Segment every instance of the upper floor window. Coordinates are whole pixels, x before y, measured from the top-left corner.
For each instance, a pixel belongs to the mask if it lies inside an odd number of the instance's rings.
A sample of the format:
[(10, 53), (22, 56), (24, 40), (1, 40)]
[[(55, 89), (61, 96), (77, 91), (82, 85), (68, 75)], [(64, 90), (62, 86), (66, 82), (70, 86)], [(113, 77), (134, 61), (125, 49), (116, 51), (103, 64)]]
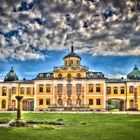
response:
[(43, 105), (43, 99), (39, 99), (39, 105)]
[(12, 94), (16, 94), (16, 87), (12, 87)]
[(101, 100), (100, 99), (96, 99), (96, 105), (101, 105)]
[(62, 84), (58, 84), (58, 92), (61, 93), (62, 91), (63, 84), (62, 86)]
[(46, 87), (46, 92), (50, 92), (51, 88), (50, 90), (50, 84), (47, 84)]
[(81, 84), (76, 84), (76, 92), (81, 92)]
[(93, 99), (89, 99), (89, 105), (93, 105)]
[(2, 96), (6, 96), (6, 90), (7, 88), (6, 87), (2, 87)]
[(124, 87), (121, 87), (121, 94), (124, 94), (125, 92), (125, 91)]
[(129, 86), (129, 93), (134, 93), (134, 86)]
[(114, 94), (118, 94), (118, 88), (116, 87), (114, 87)]
[(70, 92), (71, 94), (72, 90), (72, 84), (67, 84), (67, 92)]
[(62, 78), (62, 74), (59, 74), (58, 77), (59, 78), (61, 79)]
[(40, 84), (39, 87), (39, 92), (43, 92), (43, 84)]
[(93, 92), (93, 84), (89, 84), (89, 92)]
[(30, 94), (31, 92), (31, 88), (29, 86), (27, 89), (27, 94)]
[(96, 87), (96, 92), (100, 92), (100, 84), (97, 84)]
[(107, 94), (111, 94), (111, 87), (107, 87)]
[(24, 87), (21, 87), (20, 89), (20, 93), (23, 94), (24, 94)]

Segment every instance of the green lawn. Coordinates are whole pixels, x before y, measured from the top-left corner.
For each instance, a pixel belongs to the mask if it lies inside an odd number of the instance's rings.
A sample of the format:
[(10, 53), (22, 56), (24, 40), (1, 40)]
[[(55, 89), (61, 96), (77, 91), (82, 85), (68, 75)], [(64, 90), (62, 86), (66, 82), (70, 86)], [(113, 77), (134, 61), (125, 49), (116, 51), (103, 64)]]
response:
[[(140, 115), (129, 115), (97, 114), (78, 114), (80, 113), (74, 114), (56, 114), (39, 113), (41, 114), (35, 113), (25, 113), (22, 115), (25, 120), (40, 120), (55, 121), (58, 119), (63, 119), (65, 123), (65, 127), (56, 127), (55, 129), (51, 130), (40, 130), (32, 128), (0, 128), (0, 140), (139, 140), (140, 138)], [(0, 114), (0, 119), (3, 118), (10, 119), (14, 119), (16, 115), (15, 113), (11, 113), (7, 114)]]

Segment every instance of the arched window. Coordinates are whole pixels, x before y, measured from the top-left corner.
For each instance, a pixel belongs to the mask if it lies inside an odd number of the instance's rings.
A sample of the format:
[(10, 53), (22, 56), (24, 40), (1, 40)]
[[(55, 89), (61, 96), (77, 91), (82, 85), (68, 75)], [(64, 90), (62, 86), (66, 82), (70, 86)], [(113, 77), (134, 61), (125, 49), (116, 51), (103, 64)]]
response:
[(73, 65), (73, 60), (70, 60), (70, 65)]
[(59, 78), (61, 79), (62, 78), (62, 74), (59, 74), (58, 77)]
[(81, 74), (79, 72), (77, 75), (77, 78), (80, 78), (81, 76)]
[(79, 65), (79, 60), (77, 60), (77, 65)]
[(61, 98), (58, 99), (58, 103), (61, 107), (63, 103), (63, 102)]
[(2, 100), (2, 109), (5, 109), (6, 107), (6, 101), (4, 100)]
[(67, 66), (67, 61), (65, 61), (65, 66)]

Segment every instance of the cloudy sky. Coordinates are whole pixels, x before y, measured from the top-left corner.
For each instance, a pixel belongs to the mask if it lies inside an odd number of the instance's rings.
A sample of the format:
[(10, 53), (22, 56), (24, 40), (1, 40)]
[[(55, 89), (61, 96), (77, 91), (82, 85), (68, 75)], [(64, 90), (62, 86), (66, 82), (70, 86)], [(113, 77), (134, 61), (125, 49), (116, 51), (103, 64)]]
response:
[(110, 77), (120, 77), (125, 75), (132, 70), (136, 63), (140, 68), (140, 0), (0, 0), (0, 79), (2, 79), (12, 65), (21, 78), (25, 77), (28, 79), (33, 78), (40, 72), (52, 71), (54, 66), (58, 66), (63, 65), (63, 58), (69, 51), (72, 39), (74, 41), (75, 51), (77, 53), (82, 57), (82, 64), (89, 66), (90, 69), (97, 71), (101, 71), (106, 75)]

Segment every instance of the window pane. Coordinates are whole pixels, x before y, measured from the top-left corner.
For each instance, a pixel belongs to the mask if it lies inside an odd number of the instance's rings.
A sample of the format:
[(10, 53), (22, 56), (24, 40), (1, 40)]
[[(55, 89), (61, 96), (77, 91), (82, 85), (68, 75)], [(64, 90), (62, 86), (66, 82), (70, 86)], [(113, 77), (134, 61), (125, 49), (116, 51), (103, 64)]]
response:
[(81, 84), (76, 84), (76, 92), (81, 92)]
[(62, 91), (62, 87), (63, 85), (62, 84), (58, 84), (58, 92), (61, 93)]
[(96, 92), (100, 92), (100, 84), (97, 84), (96, 87)]
[(121, 87), (121, 94), (124, 94), (124, 87)]
[(46, 87), (46, 92), (50, 92), (50, 84), (47, 84)]
[(118, 94), (118, 88), (116, 87), (114, 87), (114, 94)]
[(39, 105), (43, 105), (43, 99), (39, 99)]
[(129, 93), (134, 93), (134, 88), (135, 87), (131, 86), (129, 88)]
[(6, 87), (2, 87), (2, 96), (6, 96)]
[(111, 94), (111, 87), (107, 87), (107, 94)]
[(24, 94), (24, 87), (21, 87), (20, 89), (20, 93), (23, 94)]
[(39, 92), (43, 92), (43, 85), (41, 85), (43, 84), (39, 85)]
[(12, 94), (16, 94), (16, 87), (12, 87)]
[(67, 92), (70, 92), (71, 94), (72, 90), (72, 86), (73, 85), (69, 84), (67, 86)]
[(96, 105), (100, 105), (101, 104), (100, 99), (96, 99)]
[(89, 105), (93, 105), (93, 99), (89, 99)]
[(46, 99), (46, 105), (50, 105), (50, 99)]
[(27, 94), (30, 94), (31, 90), (28, 86), (27, 90)]
[(89, 92), (93, 92), (93, 84), (89, 84)]

